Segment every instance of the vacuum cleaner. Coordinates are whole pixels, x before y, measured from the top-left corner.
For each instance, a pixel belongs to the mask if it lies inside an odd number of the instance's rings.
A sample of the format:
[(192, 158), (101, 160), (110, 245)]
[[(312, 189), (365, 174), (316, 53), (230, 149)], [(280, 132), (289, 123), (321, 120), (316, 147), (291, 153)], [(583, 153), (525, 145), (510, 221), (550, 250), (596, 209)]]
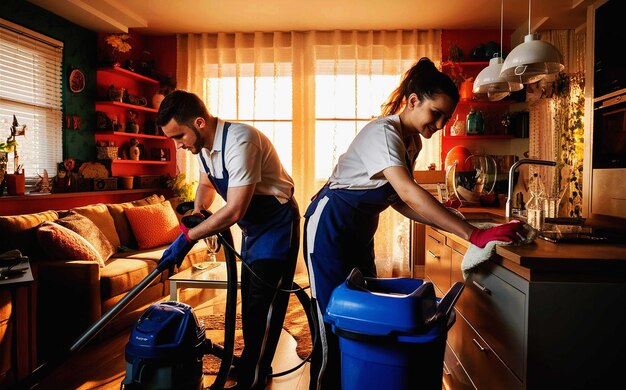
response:
[[(236, 256), (242, 258), (234, 249), (232, 235), (229, 229), (217, 234), (219, 243), (224, 247), (227, 272), (227, 284), (225, 317), (224, 346), (216, 344), (205, 338), (205, 328), (198, 321), (191, 307), (183, 303), (172, 301), (153, 304), (141, 316), (133, 328), (125, 350), (126, 358), (126, 375), (121, 384), (121, 389), (127, 390), (142, 389), (158, 390), (165, 389), (182, 390), (203, 388), (202, 358), (206, 354), (213, 354), (221, 359), (219, 371), (210, 389), (223, 389), (232, 365), (236, 365), (238, 358), (234, 356), (235, 327), (237, 298), (237, 275)], [(94, 324), (90, 327), (67, 349), (38, 367), (29, 375), (11, 387), (15, 389), (28, 389), (35, 388), (40, 380), (60, 366), (67, 358), (84, 347), (136, 297), (167, 269), (172, 269), (175, 265), (174, 260), (168, 261), (161, 259), (154, 270), (142, 280)], [(295, 293), (304, 309), (312, 336), (316, 333), (310, 311), (310, 300), (304, 289), (293, 282), (291, 290), (278, 289), (286, 293)], [(193, 215), (183, 217), (182, 222), (187, 228), (192, 228), (210, 216), (210, 212), (204, 211), (202, 217)], [(182, 216), (194, 208), (192, 201), (178, 204), (176, 211)], [(308, 358), (296, 366), (284, 372), (271, 375), (275, 377), (285, 375), (296, 370), (306, 362)]]

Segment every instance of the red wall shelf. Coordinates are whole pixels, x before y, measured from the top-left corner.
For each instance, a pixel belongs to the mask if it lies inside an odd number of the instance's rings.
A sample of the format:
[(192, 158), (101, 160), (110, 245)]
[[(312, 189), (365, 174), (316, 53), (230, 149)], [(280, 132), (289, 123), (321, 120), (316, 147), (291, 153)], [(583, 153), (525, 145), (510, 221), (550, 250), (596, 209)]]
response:
[(99, 135), (108, 136), (119, 136), (131, 138), (146, 139), (152, 139), (167, 140), (168, 138), (164, 136), (156, 135), (152, 135), (141, 133), (116, 132), (98, 132)]
[(113, 165), (114, 164), (125, 164), (156, 165), (166, 165), (170, 163), (169, 161), (146, 160), (129, 160), (119, 159), (117, 160), (112, 160)]
[(114, 101), (97, 101), (95, 106), (113, 106), (122, 108), (126, 108), (136, 110), (149, 112), (153, 113), (157, 113), (158, 111), (157, 109), (144, 106), (134, 105), (126, 103)]
[(515, 138), (515, 137), (511, 135), (501, 134), (495, 134), (493, 135), (481, 135), (459, 136), (448, 136), (449, 139), (463, 140), (467, 140), (496, 139), (511, 139)]
[(120, 76), (124, 76), (133, 79), (141, 81), (158, 85), (159, 81), (142, 75), (128, 70), (120, 67), (101, 67), (97, 69), (100, 72), (106, 72), (114, 74)]
[[(111, 160), (110, 168), (112, 176), (136, 176), (147, 175), (176, 176), (176, 148), (173, 141), (161, 134), (157, 135), (154, 123), (159, 110), (151, 106), (151, 97), (157, 92), (159, 81), (120, 67), (102, 67), (97, 69), (97, 85), (98, 95), (100, 100), (95, 103), (97, 111), (101, 111), (111, 120), (122, 126), (122, 131), (111, 131), (103, 128), (95, 132), (95, 140), (98, 145), (104, 143), (110, 146), (118, 146), (118, 155), (121, 159)], [(130, 96), (142, 97), (147, 100), (148, 106), (129, 104), (124, 102), (107, 100), (111, 88), (124, 88)], [(128, 152), (131, 138), (136, 138), (144, 149), (140, 160), (128, 160)], [(128, 125), (131, 112), (138, 114), (135, 119), (139, 127), (139, 133), (123, 131)], [(167, 161), (161, 161), (159, 154), (164, 157)]]

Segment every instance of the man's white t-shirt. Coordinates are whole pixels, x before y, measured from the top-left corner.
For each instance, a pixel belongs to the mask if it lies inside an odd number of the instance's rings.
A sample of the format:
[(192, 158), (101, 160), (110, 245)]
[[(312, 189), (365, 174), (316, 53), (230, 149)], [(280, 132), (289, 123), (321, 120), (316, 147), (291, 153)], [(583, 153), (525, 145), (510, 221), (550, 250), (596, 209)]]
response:
[(417, 134), (409, 139), (407, 148), (403, 140), (400, 119), (398, 115), (391, 115), (378, 118), (368, 123), (357, 135), (346, 152), (339, 157), (338, 162), (329, 180), (331, 189), (353, 189), (357, 190), (378, 188), (388, 183), (382, 172), (386, 168), (394, 166), (407, 166), (406, 158), (407, 154), (412, 164), (422, 148), (421, 137)]
[[(224, 160), (229, 177), (228, 187), (239, 187), (256, 183), (254, 195), (274, 195), (282, 205), (292, 197), (294, 185), (292, 179), (283, 167), (272, 143), (261, 131), (247, 124), (231, 122), (226, 140)], [(224, 121), (218, 118), (214, 142), (211, 150), (203, 148), (201, 152), (212, 175), (219, 179), (223, 179), (222, 152), (222, 138), (224, 126)], [(206, 173), (205, 167), (198, 156), (201, 172)]]

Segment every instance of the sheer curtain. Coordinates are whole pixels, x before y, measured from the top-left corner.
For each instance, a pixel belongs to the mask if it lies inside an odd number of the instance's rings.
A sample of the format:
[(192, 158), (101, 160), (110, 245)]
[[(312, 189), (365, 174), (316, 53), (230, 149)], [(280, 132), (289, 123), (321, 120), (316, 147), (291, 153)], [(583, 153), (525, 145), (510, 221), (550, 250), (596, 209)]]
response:
[(533, 88), (541, 90), (541, 95), (529, 103), (530, 122), (529, 145), (529, 157), (557, 161), (557, 169), (538, 166), (530, 166), (528, 176), (531, 181), (535, 174), (542, 178), (546, 189), (551, 196), (560, 197), (559, 216), (568, 217), (582, 217), (582, 184), (584, 103), (585, 31), (578, 32), (571, 30), (552, 30), (541, 33), (540, 38), (554, 45), (562, 52), (565, 68), (559, 78), (540, 82)]
[[(252, 33), (187, 34), (178, 36), (178, 83), (180, 88), (196, 93), (204, 99), (211, 113), (225, 119), (245, 122), (255, 125), (273, 141), (284, 164), (294, 179), (296, 188), (296, 198), (303, 213), (311, 198), (328, 177), (337, 159), (357, 133), (369, 120), (381, 114), (380, 107), (399, 82), (403, 73), (421, 57), (428, 56), (439, 66), (441, 57), (441, 31), (400, 30), (396, 31), (331, 31)], [(375, 240), (379, 275), (385, 277), (409, 274), (409, 221), (390, 209), (382, 215)], [(417, 164), (423, 170), (440, 155), (440, 137), (427, 141)], [(190, 178), (197, 178), (196, 158), (180, 152), (177, 157), (180, 170)]]

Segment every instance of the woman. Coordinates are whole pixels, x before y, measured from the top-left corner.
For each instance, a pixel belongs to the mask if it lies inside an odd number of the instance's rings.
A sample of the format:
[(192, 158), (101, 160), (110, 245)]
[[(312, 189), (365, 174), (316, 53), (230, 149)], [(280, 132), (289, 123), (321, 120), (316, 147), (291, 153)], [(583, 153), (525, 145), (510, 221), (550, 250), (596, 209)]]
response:
[(401, 83), (383, 107), (383, 116), (367, 124), (359, 133), (339, 160), (329, 180), (313, 199), (305, 214), (305, 239), (304, 246), (318, 326), (320, 333), (311, 364), (310, 388), (337, 389), (341, 387), (338, 339), (322, 319), (333, 289), (344, 281), (355, 266), (366, 276), (376, 277), (373, 238), (378, 225), (379, 214), (389, 205), (410, 219), (449, 231), (480, 247), (492, 240), (512, 242), (519, 239), (517, 233), (522, 232), (522, 224), (517, 221), (484, 230), (475, 228), (448, 210), (413, 180), (412, 173), (415, 160), (422, 147), (422, 138), (428, 139), (445, 125), (452, 115), (459, 100), (458, 90), (450, 78), (438, 70), (428, 58), (422, 58), (405, 74)]

